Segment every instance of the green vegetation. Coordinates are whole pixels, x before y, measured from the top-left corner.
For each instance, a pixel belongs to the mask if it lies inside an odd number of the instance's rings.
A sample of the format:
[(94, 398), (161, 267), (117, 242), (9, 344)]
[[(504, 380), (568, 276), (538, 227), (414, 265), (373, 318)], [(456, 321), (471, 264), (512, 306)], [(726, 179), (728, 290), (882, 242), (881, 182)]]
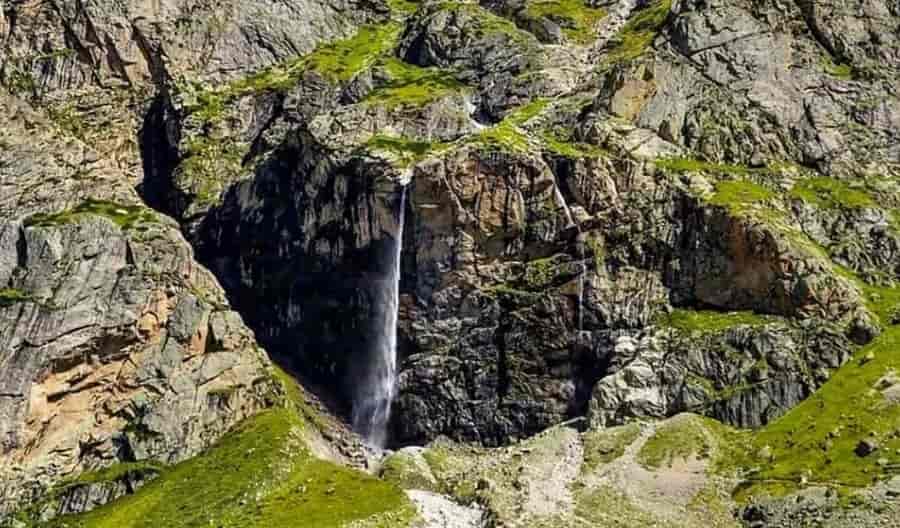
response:
[(893, 285), (887, 286), (872, 284), (863, 280), (855, 272), (832, 262), (832, 268), (839, 275), (849, 280), (857, 286), (863, 295), (863, 299), (869, 311), (876, 315), (884, 326), (888, 326), (894, 323), (900, 313), (900, 286)]
[(693, 457), (704, 459), (710, 457), (713, 448), (712, 439), (701, 422), (693, 416), (680, 416), (659, 426), (655, 433), (648, 439), (637, 455), (638, 462), (648, 468), (659, 468), (665, 465), (669, 466), (677, 460)]
[(365, 26), (360, 29), (355, 36), (319, 47), (305, 59), (305, 67), (313, 69), (325, 77), (337, 82), (346, 82), (371, 65), (379, 58), (385, 55), (395, 46), (401, 30), (400, 25), (391, 23), (381, 26)]
[(4, 307), (31, 300), (31, 298), (28, 294), (21, 290), (13, 288), (0, 288), (0, 307)]
[(515, 288), (507, 284), (500, 284), (491, 287), (484, 292), (489, 295), (498, 299), (503, 304), (510, 306), (520, 306), (532, 304), (540, 298), (540, 294)]
[(822, 59), (822, 67), (827, 74), (842, 80), (852, 80), (854, 77), (854, 69), (851, 64), (843, 63), (835, 63), (833, 58), (830, 55)]
[[(415, 510), (398, 487), (357, 471), (315, 458), (304, 443), (303, 432), (308, 424), (290, 407), (272, 408), (245, 421), (209, 450), (190, 460), (161, 470), (161, 475), (136, 492), (86, 514), (66, 516), (42, 525), (48, 528), (133, 528), (166, 526), (170, 528), (212, 526), (223, 527), (339, 527), (356, 520), (367, 520), (366, 526), (385, 528), (408, 526), (415, 515)], [(302, 396), (289, 380), (287, 390), (288, 402), (302, 403)], [(123, 469), (113, 468), (85, 478), (103, 480)]]
[(426, 476), (430, 470), (427, 466), (427, 462), (418, 463), (407, 454), (401, 452), (392, 454), (383, 461), (379, 472), (379, 476), (386, 481), (394, 483), (405, 489), (431, 490), (436, 491), (436, 484)]
[(62, 488), (73, 486), (106, 482), (115, 482), (129, 476), (136, 476), (157, 474), (163, 469), (163, 465), (152, 461), (142, 461), (140, 462), (132, 462), (120, 463), (97, 471), (87, 472), (80, 475), (75, 479), (66, 483), (61, 484)]
[(648, 468), (659, 468), (671, 465), (678, 460), (686, 460), (692, 457), (707, 460), (716, 471), (722, 473), (735, 471), (740, 462), (746, 461), (745, 450), (744, 433), (732, 429), (713, 419), (690, 414), (684, 414), (675, 417), (659, 425), (654, 433), (643, 446), (637, 455), (637, 462)]
[(463, 89), (464, 85), (458, 81), (448, 71), (437, 68), (423, 68), (408, 64), (398, 59), (392, 57), (384, 60), (382, 65), (390, 80), (387, 84), (379, 87), (367, 96), (366, 101), (382, 104), (388, 108), (405, 107), (419, 107)]
[(478, 134), (468, 137), (467, 141), (478, 145), (488, 150), (500, 151), (518, 153), (526, 153), (530, 151), (531, 142), (528, 136), (518, 128), (504, 121), (503, 122), (484, 130)]
[(146, 224), (158, 222), (156, 214), (144, 206), (129, 206), (106, 201), (89, 199), (72, 209), (57, 213), (47, 214), (41, 213), (33, 215), (25, 220), (25, 225), (31, 227), (47, 227), (63, 225), (76, 222), (81, 218), (91, 215), (100, 216), (107, 218), (123, 229), (131, 229)]
[(391, 10), (392, 14), (409, 15), (417, 11), (420, 5), (420, 2), (413, 0), (387, 0), (387, 3)]
[(522, 126), (532, 119), (541, 114), (547, 107), (550, 104), (550, 100), (545, 98), (538, 98), (512, 110), (504, 119), (503, 122), (509, 125), (518, 127)]
[(75, 137), (84, 140), (87, 138), (87, 132), (89, 127), (81, 112), (79, 112), (73, 104), (68, 102), (58, 105), (48, 106), (47, 111), (49, 118), (63, 130)]
[(379, 151), (391, 154), (397, 161), (400, 166), (404, 167), (425, 159), (428, 155), (447, 147), (446, 144), (434, 142), (422, 142), (414, 141), (399, 137), (383, 135), (374, 135), (366, 144), (366, 148), (372, 151)]
[(624, 526), (638, 528), (648, 528), (658, 526), (667, 526), (671, 528), (685, 528), (670, 522), (661, 525), (661, 520), (645, 509), (637, 505), (623, 493), (610, 486), (606, 485), (597, 488), (580, 490), (575, 494), (575, 515), (595, 526)]
[(539, 291), (549, 287), (558, 274), (558, 268), (562, 262), (558, 256), (534, 260), (526, 264), (524, 279), (525, 283), (530, 290), (535, 290)]
[(553, 131), (542, 131), (541, 136), (542, 144), (546, 150), (553, 154), (569, 158), (577, 159), (584, 158), (598, 158), (608, 153), (600, 147), (586, 143), (569, 141), (562, 138)]
[(708, 199), (709, 204), (728, 208), (732, 213), (737, 215), (743, 213), (749, 206), (769, 201), (776, 197), (775, 193), (763, 186), (746, 180), (725, 180), (716, 183), (716, 190)]
[(794, 198), (803, 201), (820, 208), (827, 209), (839, 208), (848, 209), (856, 209), (872, 207), (876, 206), (875, 202), (867, 192), (852, 187), (847, 182), (827, 177), (816, 177), (799, 181), (792, 189), (790, 195)]
[(583, 438), (584, 444), (584, 462), (583, 471), (589, 472), (622, 456), (627, 446), (634, 442), (640, 434), (641, 426), (635, 423), (604, 429), (593, 429), (585, 433)]
[[(758, 470), (739, 491), (738, 498), (745, 499), (755, 495), (783, 495), (801, 486), (805, 482), (827, 485), (843, 490), (864, 486), (887, 476), (886, 471), (877, 461), (883, 459), (890, 464), (900, 463), (900, 434), (900, 404), (886, 398), (883, 391), (895, 385), (890, 376), (900, 371), (900, 326), (890, 327), (876, 340), (859, 350), (851, 361), (835, 373), (830, 380), (815, 393), (781, 418), (758, 432), (753, 439), (754, 452), (766, 452), (766, 460), (747, 460), (759, 464)], [(855, 452), (857, 445), (864, 439), (874, 440), (880, 447), (875, 453), (861, 458)]]
[(603, 60), (603, 66), (607, 68), (613, 65), (630, 61), (635, 59), (642, 55), (651, 44), (667, 20), (671, 10), (672, 0), (656, 0), (649, 5), (635, 14), (631, 18), (611, 42), (611, 47), (607, 52)]
[(529, 3), (525, 11), (526, 16), (533, 19), (546, 18), (558, 23), (569, 40), (579, 44), (588, 44), (593, 41), (596, 35), (596, 25), (607, 15), (603, 9), (586, 6), (583, 0), (540, 0)]
[(743, 176), (755, 172), (762, 172), (766, 169), (752, 169), (747, 167), (736, 165), (715, 163), (703, 161), (691, 158), (662, 158), (653, 161), (655, 165), (660, 168), (676, 172), (707, 172), (732, 175), (737, 176)]
[(549, 103), (548, 99), (539, 98), (517, 108), (511, 112), (499, 123), (477, 134), (466, 139), (467, 142), (478, 144), (490, 150), (495, 150), (511, 152), (529, 152), (531, 147), (531, 141), (527, 134), (520, 128), (526, 123), (541, 113)]
[(738, 326), (761, 326), (773, 321), (771, 317), (756, 314), (752, 312), (724, 312), (709, 310), (676, 309), (659, 319), (659, 324), (674, 328), (689, 333), (717, 333)]
[(220, 117), (228, 103), (244, 96), (269, 91), (280, 92), (291, 88), (306, 70), (315, 70), (324, 77), (334, 82), (346, 82), (385, 55), (395, 46), (401, 29), (399, 24), (390, 23), (380, 26), (364, 26), (352, 37), (320, 46), (309, 54), (263, 70), (247, 77), (237, 80), (217, 89), (198, 91), (185, 105), (192, 115), (204, 122), (215, 121)]
[(585, 245), (589, 248), (593, 258), (594, 264), (594, 268), (598, 273), (605, 269), (606, 255), (606, 249), (601, 235), (593, 235), (585, 238)]

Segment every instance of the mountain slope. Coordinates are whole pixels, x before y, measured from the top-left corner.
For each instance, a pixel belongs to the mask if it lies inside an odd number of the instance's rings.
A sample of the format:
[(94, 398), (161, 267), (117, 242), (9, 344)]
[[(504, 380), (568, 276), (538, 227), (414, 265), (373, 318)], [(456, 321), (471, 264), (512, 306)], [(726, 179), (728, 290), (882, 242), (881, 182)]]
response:
[[(383, 525), (433, 522), (454, 510), (473, 523), (696, 524), (705, 520), (753, 525), (890, 522), (896, 449), (893, 358), (900, 294), (900, 140), (898, 7), (884, 0), (767, 2), (714, 0), (331, 2), (60, 1), (10, 3), (2, 13), (3, 147), (0, 166), (0, 403), (0, 518), (31, 503), (40, 518), (101, 508), (60, 522), (140, 524), (138, 517), (168, 523)], [(397, 394), (389, 427), (392, 447), (429, 445), (388, 460), (379, 473), (412, 492), (318, 461), (310, 452), (351, 464), (360, 455), (356, 440), (336, 425), (321, 437), (291, 434), (327, 411), (287, 411), (268, 356), (316, 391), (341, 420), (351, 416), (353, 395), (373, 364), (372, 336), (383, 333), (384, 292), (394, 278), (386, 257), (401, 249)], [(220, 505), (179, 515), (185, 489), (220, 496)], [(234, 467), (222, 461), (263, 438), (272, 440)], [(60, 488), (80, 473), (101, 486)], [(330, 477), (341, 489), (319, 488)]]

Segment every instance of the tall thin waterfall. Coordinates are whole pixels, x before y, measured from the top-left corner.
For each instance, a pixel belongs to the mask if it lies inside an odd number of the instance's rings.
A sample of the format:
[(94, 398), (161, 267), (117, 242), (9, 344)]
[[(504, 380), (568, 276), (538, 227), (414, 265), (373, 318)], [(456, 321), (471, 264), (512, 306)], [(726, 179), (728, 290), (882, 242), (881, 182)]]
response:
[(375, 327), (375, 343), (366, 372), (358, 386), (353, 407), (353, 426), (372, 446), (383, 449), (387, 440), (387, 429), (396, 388), (397, 354), (397, 330), (399, 306), (399, 287), (401, 271), (401, 254), (405, 219), (406, 187), (401, 190), (400, 208), (398, 216), (398, 229), (393, 250), (391, 254), (390, 273), (385, 282), (385, 286), (379, 294), (380, 314), (381, 321)]
[(578, 335), (580, 340), (583, 329), (584, 311), (585, 280), (585, 276), (587, 272), (587, 267), (585, 263), (585, 255), (583, 235), (579, 234), (577, 243), (579, 252), (580, 272), (578, 280), (578, 315)]

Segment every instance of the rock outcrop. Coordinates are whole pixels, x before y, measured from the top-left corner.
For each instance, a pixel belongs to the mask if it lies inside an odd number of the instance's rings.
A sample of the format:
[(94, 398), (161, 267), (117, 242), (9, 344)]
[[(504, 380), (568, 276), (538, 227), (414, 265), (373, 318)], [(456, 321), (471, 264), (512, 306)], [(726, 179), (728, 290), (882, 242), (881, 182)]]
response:
[[(267, 359), (239, 315), (230, 309), (215, 278), (193, 259), (193, 254), (174, 222), (143, 206), (124, 174), (78, 140), (66, 135), (25, 103), (4, 95), (0, 104), (3, 123), (0, 162), (0, 352), (0, 516), (33, 501), (62, 479), (122, 462), (154, 460), (169, 463), (196, 455), (240, 420), (255, 412), (274, 396)], [(94, 504), (96, 497), (73, 500), (58, 513), (74, 511), (72, 504)]]

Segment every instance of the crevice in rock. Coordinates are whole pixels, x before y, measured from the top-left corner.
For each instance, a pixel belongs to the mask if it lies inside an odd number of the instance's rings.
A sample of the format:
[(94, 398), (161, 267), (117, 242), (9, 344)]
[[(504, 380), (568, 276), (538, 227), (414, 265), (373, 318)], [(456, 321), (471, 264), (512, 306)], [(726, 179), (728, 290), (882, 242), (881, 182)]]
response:
[[(169, 121), (166, 114), (170, 111), (166, 99), (163, 95), (158, 94), (154, 99), (146, 115), (142, 126), (139, 132), (138, 142), (142, 159), (144, 179), (139, 186), (138, 191), (144, 201), (151, 207), (165, 214), (178, 217), (169, 197), (173, 189), (172, 179), (173, 173), (179, 161), (179, 157), (177, 149), (169, 135)], [(178, 134), (177, 127), (172, 133)]]
[(815, 19), (816, 2), (813, 0), (796, 0), (796, 3), (800, 10), (805, 23), (811, 34), (818, 43), (824, 49), (833, 57), (839, 60), (837, 62), (843, 62), (845, 58), (832, 44), (819, 26)]
[(611, 374), (611, 354), (600, 354), (597, 347), (589, 342), (585, 342), (592, 334), (586, 332), (581, 335), (577, 335), (573, 344), (573, 368), (575, 388), (574, 397), (569, 406), (568, 413), (570, 418), (586, 417), (588, 413), (588, 409), (594, 388), (601, 379)]

